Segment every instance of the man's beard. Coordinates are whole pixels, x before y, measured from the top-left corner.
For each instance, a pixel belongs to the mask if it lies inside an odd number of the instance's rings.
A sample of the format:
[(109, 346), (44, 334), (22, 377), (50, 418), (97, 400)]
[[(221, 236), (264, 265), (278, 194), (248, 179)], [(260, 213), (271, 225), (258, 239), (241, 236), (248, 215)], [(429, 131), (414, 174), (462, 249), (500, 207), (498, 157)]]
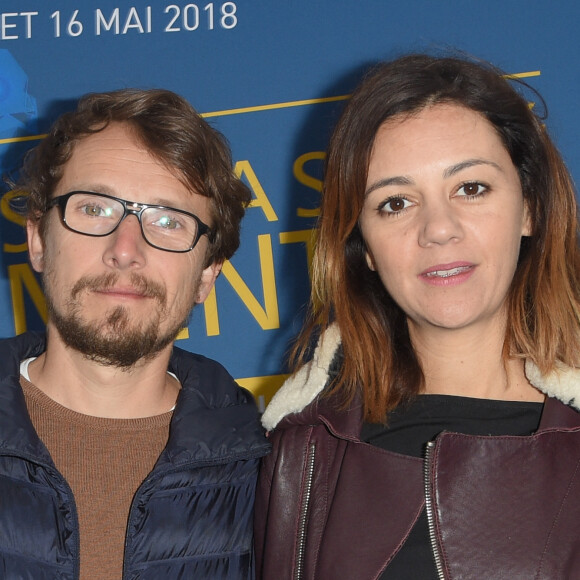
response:
[[(49, 319), (58, 332), (65, 345), (81, 353), (88, 359), (105, 366), (112, 366), (127, 370), (133, 367), (137, 362), (149, 360), (174, 341), (181, 328), (187, 325), (194, 304), (193, 300), (184, 317), (166, 330), (164, 334), (160, 334), (160, 324), (167, 315), (165, 289), (160, 285), (147, 279), (139, 274), (133, 273), (130, 278), (131, 285), (144, 296), (159, 301), (159, 310), (153, 310), (149, 322), (132, 322), (129, 309), (125, 306), (117, 306), (104, 314), (104, 320), (91, 322), (83, 319), (81, 304), (77, 297), (85, 291), (102, 291), (114, 286), (119, 276), (115, 273), (99, 276), (81, 278), (73, 287), (69, 300), (62, 313), (57, 310), (49, 288), (45, 288)], [(190, 295), (195, 297), (195, 291)]]

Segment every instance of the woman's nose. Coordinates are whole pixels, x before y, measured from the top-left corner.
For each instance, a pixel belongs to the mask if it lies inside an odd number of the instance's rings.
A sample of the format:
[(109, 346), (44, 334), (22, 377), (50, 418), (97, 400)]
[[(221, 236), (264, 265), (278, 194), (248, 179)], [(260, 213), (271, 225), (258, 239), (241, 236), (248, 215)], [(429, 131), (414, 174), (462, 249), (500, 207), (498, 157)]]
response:
[(460, 220), (450, 205), (441, 204), (439, 205), (431, 204), (422, 208), (421, 213), (421, 224), (419, 234), (419, 243), (421, 246), (438, 245), (442, 245), (454, 240), (460, 240), (463, 236), (463, 228)]

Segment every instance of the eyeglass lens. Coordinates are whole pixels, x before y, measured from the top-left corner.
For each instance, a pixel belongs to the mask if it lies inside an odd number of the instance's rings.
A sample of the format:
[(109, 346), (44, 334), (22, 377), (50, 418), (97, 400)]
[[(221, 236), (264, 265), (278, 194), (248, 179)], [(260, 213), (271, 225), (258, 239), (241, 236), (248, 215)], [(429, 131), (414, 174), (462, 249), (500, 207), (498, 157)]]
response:
[[(90, 193), (74, 193), (68, 200), (65, 212), (65, 221), (70, 228), (87, 235), (104, 236), (110, 234), (119, 224), (125, 214), (125, 209), (122, 203), (114, 199)], [(148, 242), (163, 249), (182, 251), (190, 248), (197, 235), (198, 226), (196, 221), (193, 217), (174, 209), (150, 207), (143, 209), (140, 213), (140, 219), (143, 234)]]

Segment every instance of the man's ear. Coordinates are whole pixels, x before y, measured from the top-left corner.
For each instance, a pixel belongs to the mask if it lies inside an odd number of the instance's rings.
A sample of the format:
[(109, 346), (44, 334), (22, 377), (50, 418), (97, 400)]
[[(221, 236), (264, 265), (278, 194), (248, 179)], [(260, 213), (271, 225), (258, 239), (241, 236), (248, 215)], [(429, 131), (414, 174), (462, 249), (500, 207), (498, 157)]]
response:
[(223, 263), (221, 262), (213, 262), (203, 270), (201, 274), (199, 285), (197, 290), (196, 303), (202, 303), (204, 302), (214, 286), (216, 280), (221, 271)]
[(40, 234), (39, 227), (40, 229), (40, 222), (28, 220), (26, 224), (26, 228), (29, 256), (30, 262), (33, 268), (36, 272), (42, 272), (44, 268), (44, 243)]

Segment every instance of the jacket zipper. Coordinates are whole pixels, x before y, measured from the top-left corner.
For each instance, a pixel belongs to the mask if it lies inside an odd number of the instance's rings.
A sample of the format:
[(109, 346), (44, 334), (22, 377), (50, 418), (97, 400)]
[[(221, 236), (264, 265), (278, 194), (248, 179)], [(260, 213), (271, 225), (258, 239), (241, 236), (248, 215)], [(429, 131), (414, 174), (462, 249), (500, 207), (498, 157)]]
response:
[(306, 531), (307, 521), (314, 471), (315, 454), (316, 446), (313, 442), (309, 447), (306, 463), (306, 480), (302, 498), (302, 504), (299, 521), (298, 536), (298, 543), (296, 555), (296, 562), (294, 579), (299, 580), (302, 578), (304, 563), (305, 548), (306, 540)]
[(442, 562), (435, 531), (435, 519), (432, 492), (430, 480), (431, 456), (435, 446), (435, 441), (428, 441), (426, 448), (424, 463), (425, 502), (431, 546), (439, 580), (445, 580)]

